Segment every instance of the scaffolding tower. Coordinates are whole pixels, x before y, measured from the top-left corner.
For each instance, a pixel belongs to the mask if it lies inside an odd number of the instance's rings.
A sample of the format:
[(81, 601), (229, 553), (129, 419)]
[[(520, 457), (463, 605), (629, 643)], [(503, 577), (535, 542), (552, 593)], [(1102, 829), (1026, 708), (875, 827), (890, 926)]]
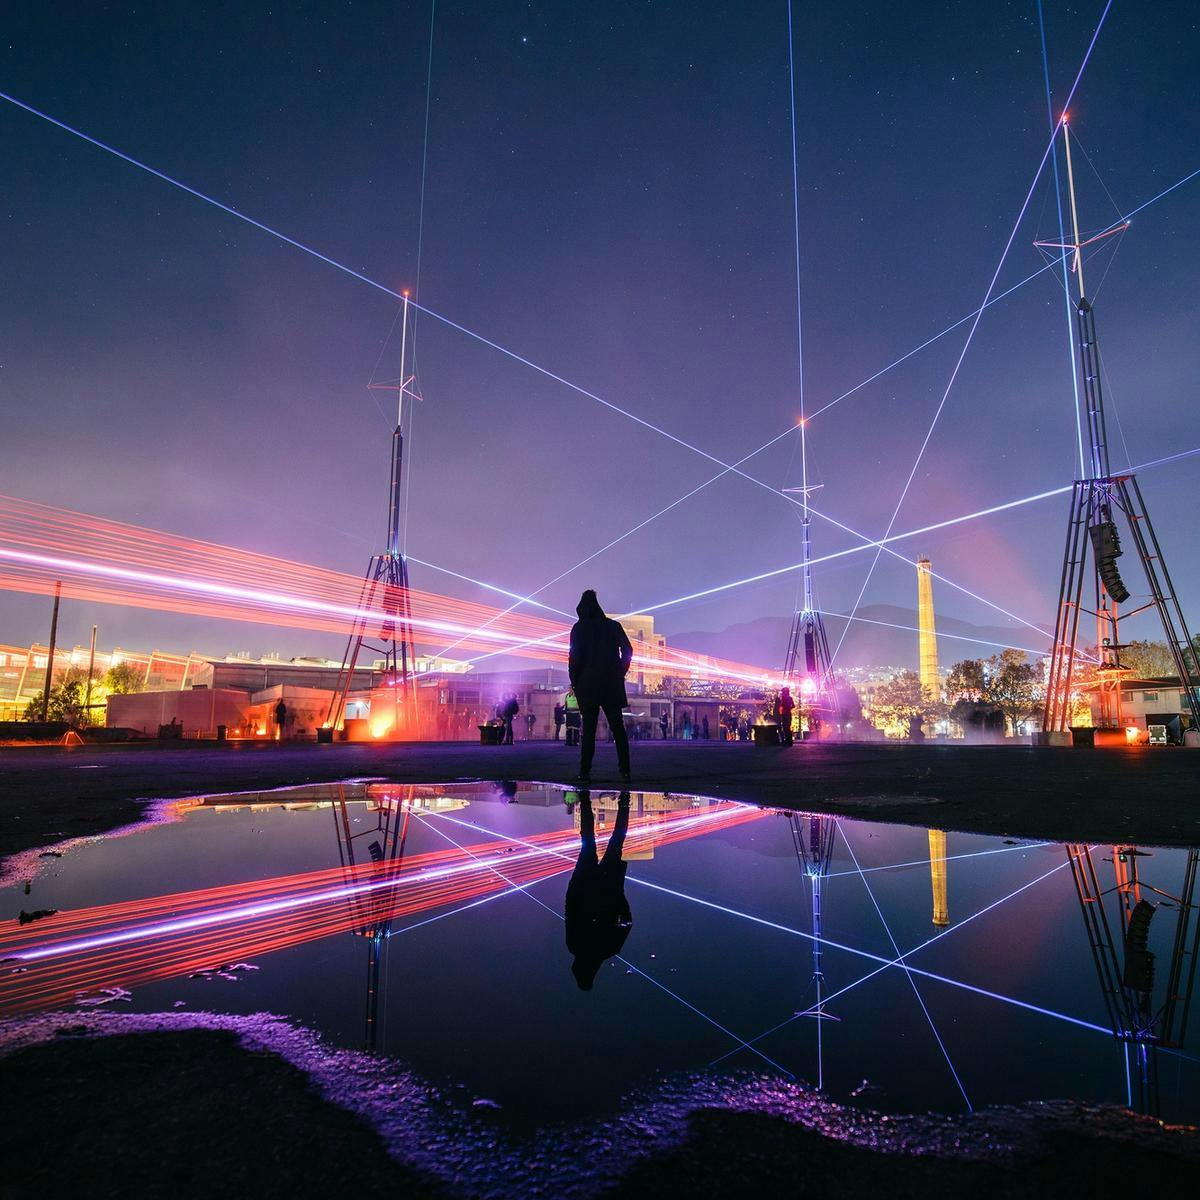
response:
[(805, 461), (805, 482), (799, 487), (784, 489), (786, 493), (802, 495), (802, 601), (792, 620), (783, 674), (810, 721), (810, 728), (823, 717), (832, 718), (837, 711), (837, 699), (828, 640), (822, 615), (815, 602), (813, 584), (811, 534), (811, 510), (808, 503), (810, 495), (824, 485), (807, 485), (807, 465)]
[[(1191, 684), (1192, 647), (1190, 633), (1136, 477), (1132, 472), (1113, 473), (1110, 465), (1095, 314), (1084, 287), (1083, 248), (1128, 228), (1127, 219), (1089, 238), (1080, 238), (1069, 128), (1065, 117), (1061, 123), (1066, 160), (1073, 241), (1034, 244), (1069, 252), (1079, 292), (1074, 311), (1089, 454), (1082, 475), (1072, 486), (1053, 642), (1041, 728), (1048, 733), (1065, 733), (1070, 726), (1081, 612), (1095, 616), (1098, 660), (1096, 666), (1101, 728), (1121, 728), (1121, 681), (1130, 673), (1120, 660), (1119, 606), (1131, 597), (1115, 562), (1122, 552), (1117, 518), (1123, 519), (1140, 559), (1148, 586), (1149, 601), (1123, 614), (1128, 617), (1150, 609), (1157, 611), (1194, 727), (1200, 729), (1200, 700)], [(1090, 574), (1091, 584), (1085, 606), (1084, 584)]]
[[(367, 569), (343, 659), (325, 721), (326, 729), (342, 728), (358, 659), (363, 649), (383, 655), (385, 692), (390, 699), (391, 713), (378, 713), (376, 696), (372, 698), (372, 722), (376, 736), (416, 739), (419, 734), (415, 679), (415, 660), (408, 570), (403, 544), (404, 399), (419, 399), (413, 388), (414, 376), (408, 373), (409, 296), (403, 293), (400, 369), (396, 425), (393, 429), (386, 551), (372, 556)], [(391, 385), (370, 385), (388, 389)]]
[[(1178, 895), (1150, 886), (1142, 877), (1138, 860), (1149, 855), (1133, 846), (1112, 847), (1113, 887), (1102, 888), (1091, 845), (1069, 843), (1066, 848), (1089, 944), (1113, 1035), (1125, 1048), (1129, 1085), (1129, 1103), (1140, 1112), (1155, 1116), (1160, 1113), (1159, 1050), (1184, 1046), (1200, 948), (1200, 920), (1196, 920), (1195, 889), (1200, 850), (1190, 849), (1187, 854)], [(1156, 987), (1155, 954), (1148, 946), (1152, 919), (1160, 908), (1175, 912), (1166, 982), (1161, 990)]]
[(382, 1035), (380, 1012), (382, 971), (392, 927), (395, 890), (386, 881), (398, 878), (402, 864), (414, 791), (413, 787), (369, 785), (367, 799), (374, 804), (373, 810), (368, 806), (368, 820), (356, 821), (349, 810), (344, 784), (337, 784), (333, 808), (340, 860), (346, 885), (358, 885), (368, 881), (373, 885), (369, 890), (354, 890), (347, 898), (356, 922), (353, 933), (367, 943), (367, 960), (363, 1048), (372, 1053), (377, 1051)]
[(812, 948), (812, 978), (816, 1002), (805, 1011), (815, 1020), (817, 1036), (817, 1088), (824, 1087), (823, 1054), (823, 1025), (826, 1020), (838, 1020), (825, 1009), (823, 958), (823, 884), (829, 873), (837, 827), (835, 818), (825, 815), (790, 812), (788, 818), (798, 864), (810, 885)]

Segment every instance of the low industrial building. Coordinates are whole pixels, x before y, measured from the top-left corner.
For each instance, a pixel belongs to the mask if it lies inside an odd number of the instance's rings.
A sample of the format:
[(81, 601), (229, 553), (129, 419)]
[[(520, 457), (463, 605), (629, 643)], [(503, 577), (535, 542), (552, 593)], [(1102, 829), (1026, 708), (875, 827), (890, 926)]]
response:
[[(1152, 729), (1161, 728), (1169, 742), (1182, 742), (1192, 723), (1189, 711), (1188, 697), (1177, 676), (1139, 678), (1127, 677), (1121, 681), (1120, 700), (1121, 721), (1127, 740), (1149, 739)], [(1089, 684), (1080, 689), (1090, 708), (1092, 726), (1099, 726), (1102, 720), (1099, 685)], [(1189, 682), (1193, 695), (1200, 697), (1200, 679), (1193, 677)], [(1133, 738), (1129, 736), (1128, 731), (1137, 731)]]

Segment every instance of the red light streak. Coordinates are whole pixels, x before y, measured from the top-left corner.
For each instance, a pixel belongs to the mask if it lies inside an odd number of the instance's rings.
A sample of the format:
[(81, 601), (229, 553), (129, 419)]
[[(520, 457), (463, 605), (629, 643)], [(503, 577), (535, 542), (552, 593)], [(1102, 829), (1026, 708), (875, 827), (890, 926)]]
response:
[[(515, 886), (525, 886), (572, 869), (579, 841), (574, 831), (555, 831), (525, 839), (515, 851), (511, 838), (405, 857), (402, 862), (339, 867), (62, 912), (26, 927), (14, 920), (0, 923), (0, 1012), (15, 1012), (54, 1007), (106, 987), (127, 987), (201, 972), (340, 933), (366, 931), (399, 917), (461, 905)], [(719, 801), (711, 807), (642, 815), (631, 821), (625, 845), (631, 854), (760, 818), (764, 811)]]
[[(399, 589), (381, 586), (365, 607), (361, 577), (0, 495), (0, 589), (47, 594), (62, 580), (64, 596), (81, 600), (313, 630), (345, 636), (356, 620), (383, 625), (400, 606)], [(415, 640), (425, 647), (441, 646), (450, 635), (467, 649), (559, 661), (565, 659), (569, 627), (560, 622), (410, 588), (408, 592)], [(641, 669), (772, 686), (778, 682), (761, 668), (723, 660), (702, 660), (671, 649), (639, 652), (634, 661)]]

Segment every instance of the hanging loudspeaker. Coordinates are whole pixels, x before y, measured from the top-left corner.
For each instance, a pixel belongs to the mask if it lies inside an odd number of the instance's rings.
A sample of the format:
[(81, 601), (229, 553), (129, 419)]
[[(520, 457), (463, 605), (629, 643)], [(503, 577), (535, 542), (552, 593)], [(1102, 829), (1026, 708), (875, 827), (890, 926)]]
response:
[(1097, 571), (1108, 594), (1116, 603), (1122, 603), (1128, 599), (1130, 594), (1123, 582), (1115, 561), (1122, 554), (1117, 527), (1111, 520), (1093, 525), (1089, 531), (1093, 547)]

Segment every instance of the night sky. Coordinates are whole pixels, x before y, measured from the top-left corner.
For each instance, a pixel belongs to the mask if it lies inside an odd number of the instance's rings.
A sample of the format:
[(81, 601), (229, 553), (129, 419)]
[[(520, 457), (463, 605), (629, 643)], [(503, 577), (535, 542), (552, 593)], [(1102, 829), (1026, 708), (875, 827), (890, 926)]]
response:
[[(438, 2), (435, 12), (420, 303), (729, 463), (795, 424), (798, 412), (786, 4)], [(3, 492), (358, 574), (384, 536), (391, 398), (365, 384), (397, 377), (393, 299), (14, 107), (0, 102), (0, 391)], [(429, 3), (54, 4), (9, 6), (0, 38), (0, 88), (394, 289), (416, 286)], [(1006, 4), (796, 3), (794, 13), (806, 400), (814, 410), (979, 306), (1049, 138), (1036, 2)], [(520, 591), (532, 590), (717, 472), (713, 463), (428, 317), (420, 318), (408, 549), (413, 556)], [(898, 531), (1069, 483), (1076, 449), (1061, 281), (1049, 271), (985, 312), (897, 521)], [(1198, 447), (1200, 176), (1145, 210), (1087, 266), (1106, 366), (1114, 467)], [(1077, 161), (1082, 225), (1097, 230), (1200, 167), (1196, 5), (1115, 3), (1072, 105), (1073, 128), (1090, 161)], [(731, 475), (549, 589), (542, 599), (570, 610), (584, 585), (619, 612), (799, 560), (799, 521), (786, 501)], [(970, 327), (968, 323), (811, 422), (809, 442), (819, 508), (873, 537), (883, 534)], [(904, 543), (898, 548), (1031, 621), (1052, 624), (1067, 501), (1063, 497)], [(70, 645), (99, 620), (102, 645), (339, 654), (336, 639), (260, 627), (68, 604), (60, 636)], [(1146, 473), (1141, 479), (1193, 627), (1200, 625), (1194, 501), (1200, 456)], [(661, 612), (667, 635), (791, 613), (796, 575)], [(1046, 3), (1046, 30), (1055, 109), (1070, 87), (1104, 5)], [(1032, 239), (1057, 236), (1052, 175), (1047, 165), (996, 285), (1000, 292), (1043, 265)], [(47, 601), (0, 593), (0, 642), (46, 637)], [(870, 553), (819, 570), (820, 605), (843, 612), (855, 602)], [(743, 467), (774, 488), (800, 482), (794, 433)], [(913, 570), (883, 557), (863, 602), (915, 605)], [(1004, 623), (998, 614), (937, 584), (938, 611), (982, 624)], [(495, 598), (418, 565), (414, 585), (490, 602)], [(815, 552), (839, 550), (854, 539), (817, 519)]]

